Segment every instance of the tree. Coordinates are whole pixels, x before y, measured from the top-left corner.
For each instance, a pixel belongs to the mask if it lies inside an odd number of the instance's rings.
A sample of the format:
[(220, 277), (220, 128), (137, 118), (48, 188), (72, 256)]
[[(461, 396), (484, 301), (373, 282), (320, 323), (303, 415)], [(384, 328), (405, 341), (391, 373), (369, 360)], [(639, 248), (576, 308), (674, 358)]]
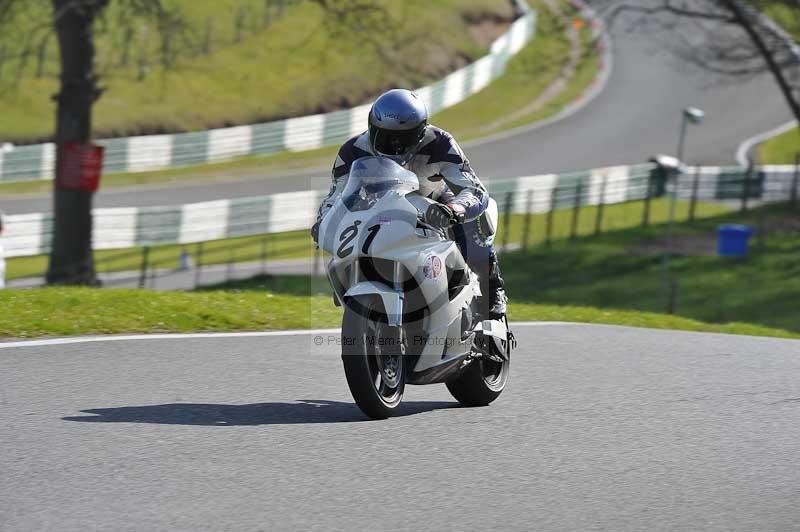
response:
[[(594, 0), (591, 4), (601, 9), (607, 6), (611, 23), (624, 11), (641, 13), (651, 22), (668, 28), (670, 37), (669, 48), (687, 62), (715, 72), (735, 76), (750, 76), (766, 71), (772, 74), (795, 118), (800, 122), (800, 47), (788, 33), (762, 13), (765, 8), (785, 8), (800, 27), (800, 0), (754, 0), (750, 2), (743, 0), (656, 0), (645, 5), (640, 1), (613, 2), (609, 0)], [(701, 41), (697, 40), (698, 35), (704, 36)]]
[(94, 192), (83, 190), (69, 190), (57, 186), (64, 170), (62, 162), (64, 145), (71, 142), (88, 143), (91, 136), (91, 113), (93, 104), (101, 94), (94, 71), (94, 56), (93, 23), (98, 12), (106, 7), (109, 0), (53, 0), (54, 20), (61, 57), (61, 90), (54, 97), (57, 103), (55, 144), (56, 148), (56, 178), (54, 182), (54, 233), (47, 277), (48, 284), (76, 284), (93, 285), (97, 283), (92, 250), (92, 218), (91, 211)]
[[(795, 69), (800, 69), (800, 52), (795, 41), (783, 32), (762, 14), (740, 0), (722, 0), (723, 5), (731, 13), (733, 21), (744, 29), (751, 41), (752, 45), (763, 58), (768, 68), (775, 78), (796, 119), (800, 122), (800, 105), (796, 91), (797, 87), (793, 88), (790, 84), (788, 77), (784, 72), (785, 68), (791, 67)], [(800, 9), (800, 0), (784, 0), (783, 3), (796, 9)]]
[[(59, 186), (64, 170), (64, 146), (69, 143), (86, 144), (91, 140), (92, 108), (102, 92), (95, 69), (94, 23), (112, 0), (0, 0), (0, 31), (13, 27), (16, 17), (22, 14), (37, 13), (49, 2), (53, 19), (44, 20), (31, 31), (22, 35), (17, 60), (17, 80), (25, 68), (34, 42), (39, 46), (55, 29), (60, 53), (60, 91), (52, 97), (57, 103), (55, 140), (56, 148), (56, 178), (54, 182), (54, 229), (47, 278), (47, 284), (98, 285), (92, 253), (92, 202), (94, 193), (89, 191), (65, 189)], [(126, 13), (155, 20), (160, 31), (162, 62), (166, 67), (171, 66), (175, 55), (170, 42), (176, 36), (184, 36), (186, 28), (177, 9), (168, 9), (158, 0), (113, 0), (123, 5)]]

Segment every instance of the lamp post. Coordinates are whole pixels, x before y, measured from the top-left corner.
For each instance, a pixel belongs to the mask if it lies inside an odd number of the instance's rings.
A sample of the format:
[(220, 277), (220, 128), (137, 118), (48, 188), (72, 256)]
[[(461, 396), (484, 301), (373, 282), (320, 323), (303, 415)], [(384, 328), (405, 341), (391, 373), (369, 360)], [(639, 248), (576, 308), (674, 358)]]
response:
[(702, 123), (705, 116), (704, 110), (694, 107), (688, 107), (683, 110), (677, 155), (678, 161), (683, 161), (684, 153), (684, 149), (687, 127), (689, 123), (698, 125)]
[(669, 305), (667, 296), (670, 285), (670, 276), (669, 267), (674, 245), (673, 238), (673, 232), (677, 199), (678, 185), (678, 179), (682, 172), (685, 142), (688, 124), (700, 125), (705, 117), (704, 111), (695, 107), (688, 107), (683, 111), (678, 145), (677, 159), (666, 156), (657, 156), (650, 160), (660, 166), (665, 175), (665, 182), (672, 178), (673, 182), (671, 193), (669, 215), (667, 230), (665, 251), (662, 262), (662, 277), (660, 293), (660, 306), (671, 314), (674, 309)]

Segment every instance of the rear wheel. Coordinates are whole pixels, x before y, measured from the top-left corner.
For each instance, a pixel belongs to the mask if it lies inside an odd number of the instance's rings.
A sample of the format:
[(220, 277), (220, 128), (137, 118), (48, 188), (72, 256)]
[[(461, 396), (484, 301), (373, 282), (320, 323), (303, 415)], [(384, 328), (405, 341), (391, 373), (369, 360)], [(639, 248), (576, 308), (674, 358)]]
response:
[(375, 298), (367, 301), (360, 301), (345, 305), (342, 327), (342, 356), (345, 374), (352, 395), (360, 409), (369, 417), (375, 419), (384, 419), (392, 415), (400, 405), (404, 391), (406, 370), (397, 327), (388, 327), (385, 320), (380, 299)]
[(510, 359), (499, 362), (486, 358), (480, 358), (471, 363), (457, 379), (446, 383), (447, 388), (456, 400), (464, 406), (486, 406), (495, 400), (502, 392), (508, 380), (510, 368)]

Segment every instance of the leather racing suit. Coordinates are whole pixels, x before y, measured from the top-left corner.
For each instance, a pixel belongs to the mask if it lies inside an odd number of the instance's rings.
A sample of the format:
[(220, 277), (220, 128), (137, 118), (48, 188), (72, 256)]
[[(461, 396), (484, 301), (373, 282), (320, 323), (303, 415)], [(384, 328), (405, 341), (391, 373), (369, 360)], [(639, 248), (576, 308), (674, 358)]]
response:
[[(404, 166), (418, 176), (420, 183), (420, 194), (444, 204), (457, 203), (465, 208), (464, 223), (453, 227), (457, 245), (471, 269), (477, 273), (481, 281), (482, 292), (489, 295), (489, 314), (505, 315), (505, 298), (504, 286), (493, 244), (494, 230), (485, 213), (489, 203), (489, 195), (459, 145), (449, 133), (437, 127), (429, 125), (419, 146), (411, 159)], [(320, 206), (317, 218), (317, 226), (343, 190), (353, 162), (360, 158), (376, 155), (370, 145), (368, 132), (349, 138), (340, 148), (332, 170), (332, 185), (329, 193)]]

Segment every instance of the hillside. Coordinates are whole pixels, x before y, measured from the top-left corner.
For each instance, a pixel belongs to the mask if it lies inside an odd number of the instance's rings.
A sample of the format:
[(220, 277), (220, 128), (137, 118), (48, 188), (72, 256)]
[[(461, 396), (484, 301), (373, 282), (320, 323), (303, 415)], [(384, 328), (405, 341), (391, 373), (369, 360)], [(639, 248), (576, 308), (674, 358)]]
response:
[[(193, 130), (278, 119), (357, 105), (389, 86), (420, 86), (483, 55), (492, 39), (500, 34), (512, 15), (509, 2), (493, 0), (440, 0), (436, 2), (377, 0), (362, 11), (345, 9), (354, 1), (337, 2), (326, 12), (315, 0), (164, 0), (170, 15), (146, 18), (124, 11), (124, 3), (114, 0), (96, 25), (97, 63), (105, 91), (94, 110), (95, 136), (102, 137)], [(0, 52), (0, 141), (31, 142), (49, 139), (54, 127), (54, 104), (50, 98), (58, 89), (58, 57), (54, 35), (46, 23), (50, 17), (48, 0), (32, 0), (14, 14), (3, 29)]]

